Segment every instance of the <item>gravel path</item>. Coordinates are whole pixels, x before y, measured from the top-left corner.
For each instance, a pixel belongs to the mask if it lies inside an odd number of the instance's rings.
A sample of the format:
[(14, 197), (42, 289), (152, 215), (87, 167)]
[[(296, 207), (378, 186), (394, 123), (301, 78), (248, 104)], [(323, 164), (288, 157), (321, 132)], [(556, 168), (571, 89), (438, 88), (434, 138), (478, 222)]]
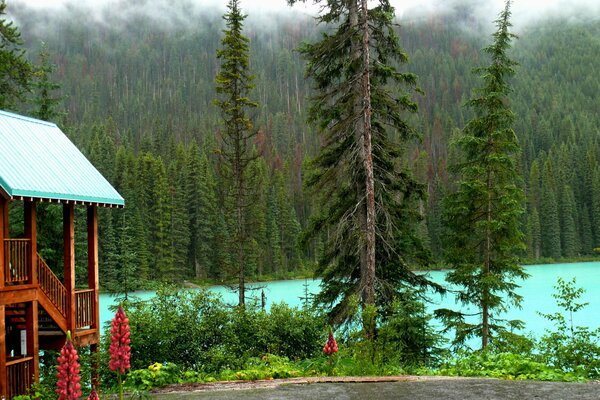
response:
[(304, 378), (247, 382), (222, 382), (200, 385), (171, 386), (152, 393), (152, 398), (170, 400), (211, 399), (252, 400), (256, 399), (341, 400), (363, 400), (367, 399), (386, 400), (399, 399), (422, 400), (428, 399), (471, 400), (498, 399), (517, 400), (534, 399), (595, 400), (600, 399), (600, 383), (577, 383), (522, 381), (512, 381), (476, 378), (435, 377), (395, 376), (390, 377)]

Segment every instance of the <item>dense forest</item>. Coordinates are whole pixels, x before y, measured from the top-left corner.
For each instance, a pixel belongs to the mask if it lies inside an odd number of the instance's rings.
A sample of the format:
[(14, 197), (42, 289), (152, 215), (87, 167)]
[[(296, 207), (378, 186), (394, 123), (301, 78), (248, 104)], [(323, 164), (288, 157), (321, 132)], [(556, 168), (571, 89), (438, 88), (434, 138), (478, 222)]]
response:
[[(52, 78), (60, 87), (64, 112), (56, 121), (124, 197), (128, 205), (122, 210), (102, 210), (100, 227), (101, 277), (105, 288), (134, 289), (156, 280), (228, 279), (233, 268), (232, 220), (223, 210), (225, 196), (218, 159), (221, 130), (215, 99), (216, 53), (224, 26), (219, 12), (192, 12), (177, 2), (173, 15), (189, 15), (188, 19), (151, 18), (123, 0), (121, 6), (108, 9), (95, 21), (73, 7), (59, 14), (9, 3), (8, 12), (20, 28), (29, 59), (37, 62), (43, 41), (55, 66)], [(531, 260), (569, 258), (592, 254), (600, 244), (600, 115), (598, 111), (600, 56), (600, 25), (597, 20), (555, 18), (522, 27), (510, 55), (519, 63), (513, 82), (512, 108), (516, 115), (515, 130), (523, 150), (519, 161), (526, 201), (522, 225), (527, 245), (525, 257)], [(245, 33), (250, 39), (251, 72), (256, 76), (253, 97), (259, 105), (252, 116), (257, 132), (253, 144), (260, 157), (252, 172), (256, 193), (249, 215), (255, 231), (246, 251), (250, 274), (282, 277), (311, 269), (321, 246), (320, 242), (302, 249), (297, 242), (317, 204), (304, 188), (305, 166), (321, 146), (319, 136), (305, 120), (312, 83), (304, 77), (304, 62), (296, 50), (303, 42), (319, 37), (314, 21), (310, 16), (288, 14), (255, 16), (249, 13)], [(453, 188), (454, 178), (447, 168), (453, 156), (448, 143), (473, 115), (464, 106), (478, 80), (470, 71), (481, 64), (481, 51), (489, 28), (463, 7), (442, 14), (400, 19), (397, 33), (411, 60), (402, 69), (417, 74), (423, 93), (416, 97), (419, 113), (405, 116), (419, 129), (421, 139), (404, 148), (411, 168), (427, 189), (427, 201), (420, 206), (424, 218), (420, 231), (435, 260), (440, 261), (443, 253), (442, 198)], [(40, 231), (40, 240), (52, 241), (50, 225)], [(44, 253), (45, 258), (58, 264), (60, 254)], [(40, 211), (41, 216), (53, 214), (52, 206)]]

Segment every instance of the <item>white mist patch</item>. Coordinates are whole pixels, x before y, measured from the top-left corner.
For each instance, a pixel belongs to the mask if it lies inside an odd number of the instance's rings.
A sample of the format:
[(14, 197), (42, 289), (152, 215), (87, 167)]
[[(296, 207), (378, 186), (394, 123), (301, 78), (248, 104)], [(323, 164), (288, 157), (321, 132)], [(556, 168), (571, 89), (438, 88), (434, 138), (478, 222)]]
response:
[[(91, 21), (109, 25), (118, 22), (123, 22), (140, 17), (153, 19), (166, 27), (171, 26), (194, 25), (196, 16), (217, 13), (221, 15), (225, 12), (227, 0), (219, 0), (141, 0), (11, 0), (7, 9), (31, 10), (47, 14), (45, 20), (62, 13), (74, 13), (83, 15)], [(504, 0), (390, 0), (399, 18), (417, 19), (461, 11), (476, 19), (480, 26), (493, 27), (492, 23), (503, 8)], [(600, 0), (513, 0), (511, 18), (515, 31), (519, 31), (525, 26), (547, 18), (564, 17), (575, 20), (580, 19), (600, 18)], [(321, 6), (313, 0), (297, 1), (291, 8), (285, 0), (240, 0), (242, 10), (265, 27), (276, 24), (277, 15), (281, 13), (292, 15), (317, 16)], [(377, 0), (369, 0), (369, 6), (377, 5)]]

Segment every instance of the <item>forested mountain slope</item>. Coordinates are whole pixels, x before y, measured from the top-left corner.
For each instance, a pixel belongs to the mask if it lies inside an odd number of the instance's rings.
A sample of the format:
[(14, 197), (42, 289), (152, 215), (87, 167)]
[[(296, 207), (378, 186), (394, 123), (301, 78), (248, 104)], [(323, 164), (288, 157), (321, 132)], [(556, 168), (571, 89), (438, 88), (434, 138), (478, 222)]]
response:
[[(217, 142), (219, 137), (218, 110), (214, 105), (214, 79), (217, 69), (216, 52), (223, 27), (218, 11), (192, 12), (177, 2), (173, 5), (179, 18), (153, 18), (131, 11), (126, 19), (118, 6), (93, 19), (74, 8), (55, 14), (19, 5), (9, 8), (22, 33), (30, 58), (35, 59), (42, 40), (46, 43), (57, 68), (54, 78), (61, 85), (67, 116), (61, 124), (128, 201), (126, 209), (101, 214), (101, 249), (104, 285), (124, 285), (123, 275), (132, 277), (128, 285), (133, 288), (148, 280), (197, 278), (225, 279), (231, 266), (230, 220), (222, 211), (223, 189), (219, 183)], [(570, 257), (592, 253), (600, 244), (600, 99), (600, 26), (598, 19), (580, 20), (545, 19), (521, 28), (511, 56), (519, 62), (512, 99), (517, 122), (516, 131), (523, 148), (521, 166), (527, 202), (523, 224), (530, 257)], [(256, 274), (284, 275), (309, 265), (318, 247), (300, 251), (296, 241), (314, 206), (303, 188), (303, 164), (319, 149), (319, 137), (306, 120), (305, 111), (311, 83), (304, 78), (304, 64), (295, 48), (319, 34), (313, 18), (305, 15), (249, 15), (245, 33), (251, 40), (251, 68), (257, 79), (254, 97), (260, 104), (254, 117), (259, 131), (255, 144), (262, 157), (255, 174), (261, 189), (251, 213), (258, 233), (250, 248), (252, 268)], [(424, 95), (418, 97), (419, 113), (411, 118), (423, 138), (406, 149), (408, 161), (428, 187), (428, 203), (423, 207), (425, 218), (423, 229), (435, 257), (442, 257), (442, 197), (452, 187), (453, 177), (448, 173), (449, 143), (455, 130), (463, 127), (470, 114), (462, 105), (478, 82), (471, 70), (485, 63), (479, 51), (488, 35), (478, 24), (478, 19), (464, 11), (416, 18), (406, 14), (399, 27), (400, 40), (411, 58), (407, 69), (417, 74)]]

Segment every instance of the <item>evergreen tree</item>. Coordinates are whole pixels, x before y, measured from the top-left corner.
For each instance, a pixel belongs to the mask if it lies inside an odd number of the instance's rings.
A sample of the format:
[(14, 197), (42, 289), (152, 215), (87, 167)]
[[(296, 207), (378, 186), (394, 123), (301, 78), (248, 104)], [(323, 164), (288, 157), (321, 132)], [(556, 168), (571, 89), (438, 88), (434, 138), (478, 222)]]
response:
[(506, 332), (506, 322), (510, 327), (521, 326), (521, 321), (504, 321), (498, 316), (508, 308), (508, 303), (519, 305), (521, 298), (515, 291), (518, 286), (515, 279), (528, 277), (517, 259), (517, 252), (524, 248), (520, 225), (523, 197), (516, 161), (516, 157), (520, 149), (513, 127), (515, 117), (508, 103), (508, 96), (511, 91), (508, 80), (514, 73), (515, 62), (507, 56), (514, 35), (509, 31), (510, 23), (510, 0), (508, 0), (496, 23), (497, 31), (493, 34), (494, 42), (483, 50), (492, 58), (490, 66), (476, 70), (483, 78), (484, 84), (467, 104), (477, 114), (466, 126), (454, 143), (463, 156), (453, 169), (459, 176), (457, 191), (448, 195), (446, 222), (448, 243), (445, 247), (447, 260), (452, 269), (447, 276), (447, 281), (461, 287), (457, 298), (462, 304), (477, 307), (477, 321), (466, 320), (466, 313), (461, 311), (437, 310), (437, 314), (442, 317), (447, 326), (456, 330), (455, 344), (460, 344), (470, 337), (480, 337), (482, 349), (486, 349), (491, 340)]
[(406, 63), (408, 59), (393, 28), (394, 9), (387, 0), (377, 1), (375, 7), (368, 9), (366, 0), (322, 2), (323, 12), (318, 21), (335, 26), (333, 33), (325, 33), (320, 41), (303, 47), (301, 51), (308, 60), (307, 75), (313, 79), (317, 90), (310, 109), (310, 119), (318, 125), (323, 137), (323, 146), (317, 158), (312, 162), (308, 185), (319, 194), (319, 213), (313, 217), (303, 240), (324, 238), (326, 242), (316, 272), (322, 279), (322, 288), (317, 301), (329, 308), (331, 321), (339, 324), (357, 317), (355, 303), (362, 308), (364, 333), (368, 339), (375, 336), (375, 306), (384, 315), (384, 310), (405, 285), (428, 283), (411, 272), (410, 268), (423, 261), (416, 254), (421, 255), (422, 245), (415, 234), (418, 221), (417, 203), (424, 195), (423, 187), (415, 181), (402, 158), (403, 152), (399, 145), (390, 140), (390, 132), (395, 131), (399, 138), (406, 140), (415, 134), (404, 118), (403, 113), (416, 111), (417, 106), (411, 99), (411, 94), (394, 92), (401, 87), (415, 88), (417, 77), (413, 74), (400, 72), (395, 65)]
[(527, 254), (529, 258), (534, 259), (539, 259), (541, 254), (541, 230), (540, 225), (539, 214), (535, 206), (528, 215), (527, 224)]
[(190, 236), (190, 221), (188, 211), (188, 205), (190, 201), (190, 195), (188, 183), (190, 179), (188, 164), (187, 154), (182, 144), (176, 145), (175, 157), (171, 162), (169, 174), (170, 182), (169, 190), (171, 198), (171, 216), (170, 235), (173, 266), (173, 276), (184, 277), (194, 276), (194, 271), (188, 268)]
[(540, 210), (540, 222), (542, 245), (542, 255), (545, 257), (550, 257), (556, 260), (561, 257), (561, 245), (560, 222), (558, 208), (558, 204), (556, 192), (556, 186), (554, 178), (554, 172), (550, 160), (546, 160), (543, 172), (541, 189)]
[(57, 67), (50, 62), (50, 55), (46, 44), (42, 43), (42, 48), (39, 54), (39, 61), (40, 65), (35, 68), (33, 83), (32, 84), (35, 96), (33, 100), (34, 109), (32, 115), (36, 118), (47, 121), (57, 122), (58, 118), (62, 115), (58, 108), (63, 98), (54, 94), (62, 87), (51, 79)]
[(560, 210), (561, 242), (562, 257), (573, 257), (578, 254), (577, 228), (576, 225), (577, 218), (575, 205), (575, 201), (572, 189), (569, 185), (562, 186), (562, 198)]
[(249, 183), (249, 166), (257, 158), (253, 151), (251, 140), (256, 134), (248, 114), (249, 110), (257, 107), (257, 103), (250, 100), (248, 96), (253, 87), (252, 82), (254, 78), (249, 72), (249, 40), (242, 33), (245, 16), (241, 12), (239, 0), (229, 0), (227, 7), (228, 11), (223, 17), (227, 27), (221, 42), (222, 48), (217, 51), (217, 58), (223, 62), (215, 79), (218, 98), (214, 103), (220, 108), (223, 127), (221, 134), (222, 144), (220, 154), (223, 164), (221, 168), (222, 173), (227, 182), (228, 195), (229, 199), (226, 203), (234, 216), (234, 241), (236, 248), (236, 269), (238, 280), (239, 305), (243, 306), (245, 302), (247, 260), (246, 249), (252, 238), (247, 220), (248, 209), (252, 204), (252, 189)]
[(13, 23), (6, 20), (6, 2), (3, 0), (0, 3), (0, 110), (15, 109), (19, 102), (24, 100), (24, 95), (29, 90), (33, 72), (33, 68), (25, 57), (25, 50), (21, 48), (23, 44), (19, 30)]

